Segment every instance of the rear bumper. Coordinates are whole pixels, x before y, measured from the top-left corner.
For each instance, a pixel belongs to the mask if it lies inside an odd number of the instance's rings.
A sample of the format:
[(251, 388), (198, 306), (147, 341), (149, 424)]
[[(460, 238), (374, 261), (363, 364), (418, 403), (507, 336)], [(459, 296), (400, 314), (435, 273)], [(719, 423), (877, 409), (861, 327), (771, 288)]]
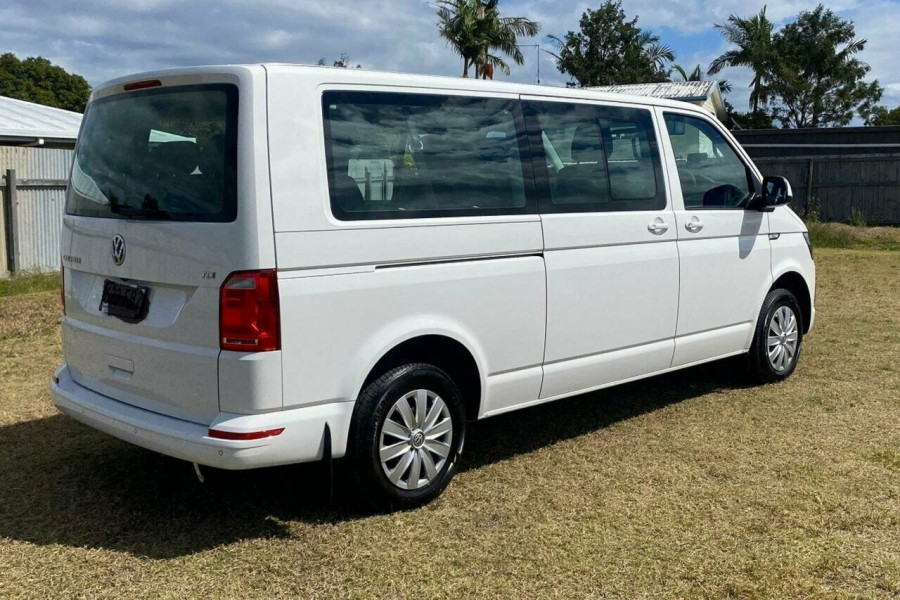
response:
[[(344, 454), (353, 404), (348, 402), (331, 403), (254, 415), (220, 413), (209, 426), (170, 417), (132, 406), (100, 394), (78, 384), (72, 378), (64, 364), (57, 371), (51, 385), (52, 401), (62, 412), (87, 425), (131, 443), (176, 458), (222, 469), (237, 470), (313, 461), (323, 458), (325, 425), (329, 426), (332, 443), (332, 455), (337, 458)], [(284, 427), (281, 435), (255, 440), (225, 440), (207, 436), (209, 428), (234, 432), (262, 431)]]

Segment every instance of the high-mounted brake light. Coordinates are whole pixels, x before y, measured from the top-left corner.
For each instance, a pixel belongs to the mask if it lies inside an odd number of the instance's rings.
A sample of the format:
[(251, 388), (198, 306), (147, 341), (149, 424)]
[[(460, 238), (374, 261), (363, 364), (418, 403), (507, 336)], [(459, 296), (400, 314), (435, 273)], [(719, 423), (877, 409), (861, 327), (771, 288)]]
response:
[(209, 429), (208, 433), (208, 437), (227, 440), (255, 440), (278, 436), (284, 431), (284, 427), (281, 428), (251, 432), (232, 432), (220, 430)]
[(277, 274), (275, 270), (234, 272), (227, 277), (220, 290), (220, 349), (244, 352), (280, 350), (280, 318)]
[(147, 80), (127, 83), (123, 85), (124, 91), (131, 91), (145, 89), (153, 87), (158, 87), (162, 86), (161, 80), (156, 79), (151, 80)]

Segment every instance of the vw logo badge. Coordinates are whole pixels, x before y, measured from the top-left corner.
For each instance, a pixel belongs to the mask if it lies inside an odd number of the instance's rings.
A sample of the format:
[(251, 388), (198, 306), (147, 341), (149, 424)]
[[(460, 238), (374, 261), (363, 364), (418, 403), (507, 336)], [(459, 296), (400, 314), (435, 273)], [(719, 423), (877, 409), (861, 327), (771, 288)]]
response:
[(126, 255), (126, 245), (123, 236), (117, 234), (112, 238), (111, 247), (111, 251), (114, 262), (117, 266), (123, 265)]

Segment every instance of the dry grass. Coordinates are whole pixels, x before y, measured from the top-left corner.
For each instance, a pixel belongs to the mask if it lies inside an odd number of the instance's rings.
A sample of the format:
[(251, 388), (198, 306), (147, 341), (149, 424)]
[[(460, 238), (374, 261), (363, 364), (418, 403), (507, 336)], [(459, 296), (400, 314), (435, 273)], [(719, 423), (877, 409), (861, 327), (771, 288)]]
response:
[[(736, 385), (732, 365), (719, 363), (485, 421), (470, 430), (465, 467), (443, 497), (426, 508), (401, 514), (375, 515), (355, 512), (345, 490), (332, 502), (321, 494), (328, 481), (317, 465), (222, 475), (204, 487), (195, 482), (189, 465), (129, 446), (56, 414), (48, 399), (47, 380), (60, 358), (58, 333), (42, 310), (0, 304), (5, 319), (22, 319), (0, 343), (0, 597), (118, 597), (563, 598), (897, 598), (900, 593), (900, 253), (820, 250), (817, 327), (808, 340), (797, 375), (784, 384), (754, 388)], [(27, 302), (50, 310), (57, 298), (49, 293)]]
[(842, 223), (828, 223), (812, 222), (807, 225), (814, 247), (900, 251), (900, 228), (894, 227), (863, 227), (850, 225)]

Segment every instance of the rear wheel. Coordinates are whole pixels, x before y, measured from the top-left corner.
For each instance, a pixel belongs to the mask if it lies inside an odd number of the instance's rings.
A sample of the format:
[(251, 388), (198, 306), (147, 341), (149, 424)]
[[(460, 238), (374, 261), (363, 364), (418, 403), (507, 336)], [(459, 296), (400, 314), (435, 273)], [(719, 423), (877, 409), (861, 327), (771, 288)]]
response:
[(423, 505), (438, 496), (452, 479), (463, 444), (465, 431), (464, 409), (458, 388), (446, 373), (434, 366), (421, 363), (411, 363), (392, 369), (367, 386), (357, 401), (352, 424), (349, 451), (355, 481), (367, 499), (382, 508), (403, 509)]
[(762, 383), (775, 382), (783, 380), (790, 376), (795, 369), (800, 356), (803, 338), (803, 328), (802, 315), (797, 300), (790, 291), (783, 289), (775, 289), (768, 294), (762, 306), (750, 352), (750, 374), (753, 379)]

